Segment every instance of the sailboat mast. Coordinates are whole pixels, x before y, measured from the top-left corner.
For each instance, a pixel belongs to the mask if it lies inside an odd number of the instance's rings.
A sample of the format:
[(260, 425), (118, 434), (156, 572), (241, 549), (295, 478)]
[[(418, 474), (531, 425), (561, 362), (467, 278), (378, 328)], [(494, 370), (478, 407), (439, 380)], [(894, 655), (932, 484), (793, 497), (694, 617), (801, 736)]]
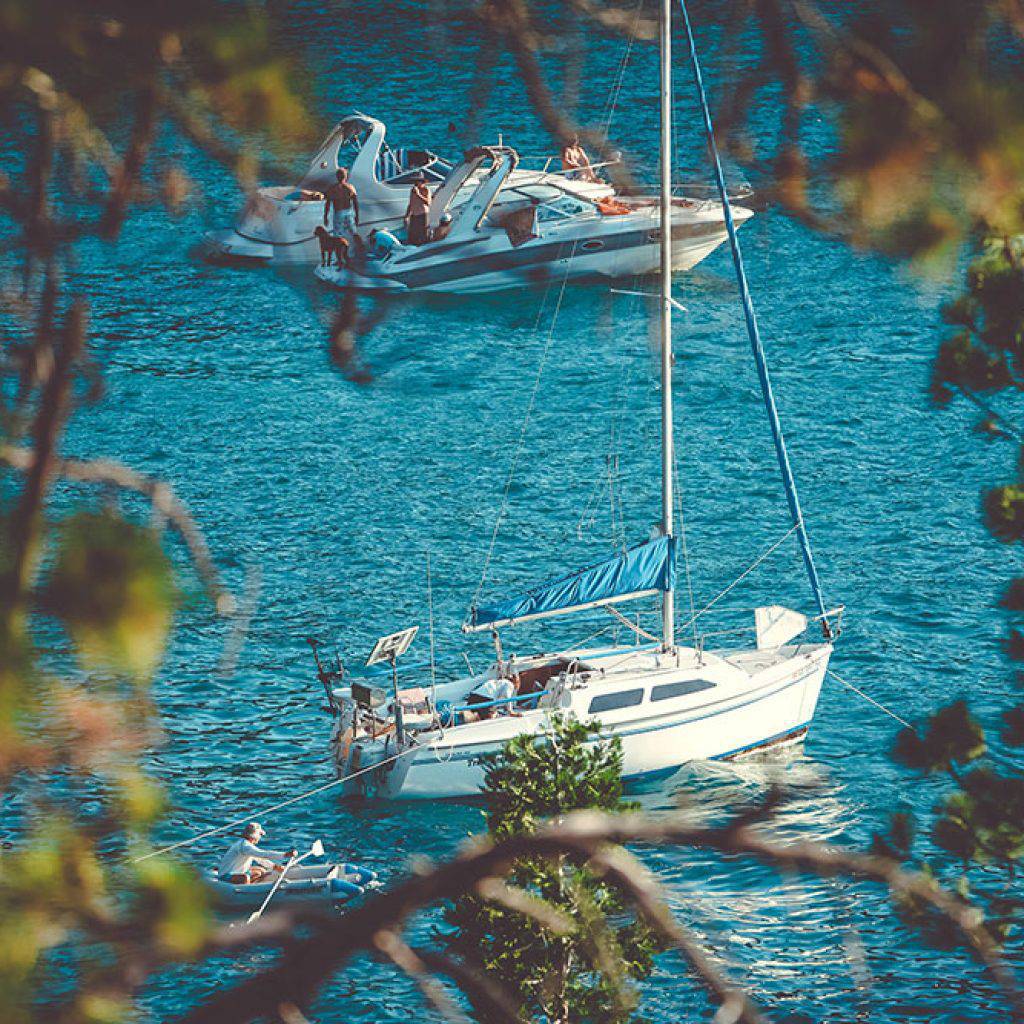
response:
[[(672, 350), (671, 295), (672, 281), (671, 236), (672, 186), (672, 92), (671, 69), (671, 10), (673, 0), (661, 0), (659, 44), (660, 48), (660, 255), (661, 269), (660, 306), (662, 451), (662, 532), (669, 537), (673, 536), (673, 469)], [(674, 647), (674, 591), (670, 588), (663, 591), (662, 616), (662, 640), (665, 649)]]

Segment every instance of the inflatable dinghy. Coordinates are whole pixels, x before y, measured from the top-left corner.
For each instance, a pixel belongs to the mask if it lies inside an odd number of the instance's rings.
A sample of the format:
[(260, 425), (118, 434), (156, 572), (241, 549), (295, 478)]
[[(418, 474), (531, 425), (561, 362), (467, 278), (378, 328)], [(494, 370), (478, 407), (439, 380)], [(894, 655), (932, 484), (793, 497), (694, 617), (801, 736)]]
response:
[[(377, 874), (372, 870), (350, 863), (295, 865), (287, 871), (274, 897), (274, 901), (317, 901), (333, 904), (345, 903), (377, 886)], [(237, 884), (221, 880), (212, 869), (205, 874), (207, 884), (220, 905), (227, 907), (258, 909), (269, 894), (279, 876), (275, 873), (262, 882)]]

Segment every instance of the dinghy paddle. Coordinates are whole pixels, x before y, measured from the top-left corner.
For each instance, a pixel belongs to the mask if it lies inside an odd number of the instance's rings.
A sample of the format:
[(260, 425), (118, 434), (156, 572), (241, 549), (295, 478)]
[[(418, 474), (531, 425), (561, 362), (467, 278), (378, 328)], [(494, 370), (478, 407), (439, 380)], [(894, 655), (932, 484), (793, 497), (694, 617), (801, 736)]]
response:
[(259, 919), (284, 880), (287, 873), (292, 867), (310, 856), (321, 856), (325, 853), (322, 842), (318, 839), (312, 845), (309, 851), (303, 855), (290, 858), (285, 867), (275, 882), (271, 890), (257, 911), (253, 912), (245, 922), (249, 925)]

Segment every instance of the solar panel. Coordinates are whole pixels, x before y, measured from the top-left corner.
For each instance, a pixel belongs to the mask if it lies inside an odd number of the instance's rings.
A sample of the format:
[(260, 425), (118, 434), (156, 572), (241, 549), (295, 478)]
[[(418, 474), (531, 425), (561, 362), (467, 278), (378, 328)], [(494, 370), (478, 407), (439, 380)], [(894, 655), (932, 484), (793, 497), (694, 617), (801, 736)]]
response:
[(381, 637), (375, 644), (366, 662), (366, 667), (385, 661), (391, 662), (406, 652), (418, 632), (419, 626), (414, 626), (404, 630)]

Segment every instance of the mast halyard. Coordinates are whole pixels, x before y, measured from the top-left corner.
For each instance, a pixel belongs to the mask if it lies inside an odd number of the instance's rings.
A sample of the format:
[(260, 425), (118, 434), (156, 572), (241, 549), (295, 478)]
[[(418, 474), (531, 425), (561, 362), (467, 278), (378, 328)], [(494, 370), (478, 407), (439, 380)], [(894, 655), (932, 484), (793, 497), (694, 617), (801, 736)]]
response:
[[(659, 44), (660, 48), (660, 248), (661, 270), (660, 305), (662, 456), (662, 533), (671, 538), (674, 532), (673, 513), (673, 424), (672, 401), (672, 308), (671, 299), (672, 275), (671, 256), (672, 160), (671, 10), (673, 0), (661, 0)], [(674, 648), (674, 593), (670, 586), (662, 595), (662, 641), (665, 649)]]

